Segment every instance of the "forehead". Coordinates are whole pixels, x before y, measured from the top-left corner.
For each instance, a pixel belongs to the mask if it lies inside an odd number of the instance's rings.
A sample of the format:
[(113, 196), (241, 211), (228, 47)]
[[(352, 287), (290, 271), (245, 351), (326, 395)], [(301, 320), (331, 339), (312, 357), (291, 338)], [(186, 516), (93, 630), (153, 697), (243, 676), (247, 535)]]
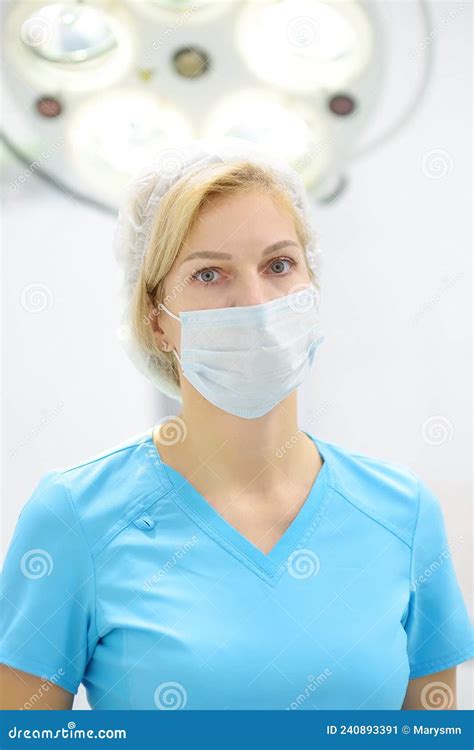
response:
[(206, 202), (188, 236), (186, 245), (194, 247), (203, 243), (208, 250), (211, 243), (230, 248), (239, 244), (256, 245), (258, 250), (261, 243), (268, 244), (286, 238), (297, 238), (293, 217), (288, 210), (269, 194), (255, 191), (247, 193), (213, 196)]

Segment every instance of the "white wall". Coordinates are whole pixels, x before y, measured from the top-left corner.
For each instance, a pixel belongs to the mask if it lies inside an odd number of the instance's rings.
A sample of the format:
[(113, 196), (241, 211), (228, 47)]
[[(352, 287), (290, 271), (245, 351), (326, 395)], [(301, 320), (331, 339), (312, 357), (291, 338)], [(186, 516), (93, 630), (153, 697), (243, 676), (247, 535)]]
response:
[[(325, 254), (322, 311), (326, 341), (320, 349), (312, 382), (304, 385), (300, 402), (300, 427), (352, 449), (411, 465), (436, 492), (443, 506), (458, 577), (468, 605), (471, 597), (469, 530), (471, 526), (471, 466), (472, 462), (470, 337), (471, 185), (470, 39), (469, 6), (437, 37), (438, 57), (433, 86), (417, 118), (389, 144), (347, 170), (350, 186), (338, 202), (314, 211)], [(23, 169), (4, 154), (3, 243), (4, 268), (3, 433), (3, 549), (9, 541), (19, 512), (42, 471), (78, 462), (151, 425), (157, 418), (173, 413), (177, 402), (161, 399), (123, 354), (114, 332), (118, 321), (116, 270), (111, 249), (113, 219), (64, 197), (33, 176), (13, 195), (7, 186)], [(40, 313), (27, 312), (22, 303), (22, 292), (29, 284), (45, 284), (51, 292), (52, 305)], [(428, 178), (419, 165), (426, 154), (435, 149), (446, 151), (453, 169), (441, 179)], [(449, 438), (433, 446), (422, 436), (422, 424), (432, 417), (441, 417)], [(473, 708), (468, 686), (470, 664), (458, 668), (459, 708)], [(434, 10), (439, 19), (451, 11), (452, 4), (436, 3)], [(74, 707), (87, 708), (83, 688)], [(426, 433), (436, 440), (437, 430)]]

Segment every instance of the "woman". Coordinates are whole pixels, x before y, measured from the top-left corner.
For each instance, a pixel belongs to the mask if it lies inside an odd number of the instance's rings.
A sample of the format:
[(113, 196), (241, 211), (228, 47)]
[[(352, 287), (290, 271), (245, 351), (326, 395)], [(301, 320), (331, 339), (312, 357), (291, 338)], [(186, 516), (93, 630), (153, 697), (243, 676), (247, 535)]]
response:
[(124, 269), (125, 309), (121, 335), (132, 360), (164, 392), (181, 400), (180, 413), (86, 461), (44, 473), (21, 513), (5, 562), (0, 644), (4, 708), (70, 708), (81, 681), (93, 709), (369, 709), (456, 708), (455, 667), (474, 655), (471, 626), (450, 557), (440, 504), (423, 480), (404, 466), (357, 453), (298, 429), (296, 389), (311, 368), (319, 342), (317, 257), (307, 197), (297, 173), (243, 142), (228, 140), (212, 150), (198, 142), (182, 150), (179, 164), (170, 169), (164, 154), (151, 172), (134, 178), (121, 210), (117, 236), (117, 255)]

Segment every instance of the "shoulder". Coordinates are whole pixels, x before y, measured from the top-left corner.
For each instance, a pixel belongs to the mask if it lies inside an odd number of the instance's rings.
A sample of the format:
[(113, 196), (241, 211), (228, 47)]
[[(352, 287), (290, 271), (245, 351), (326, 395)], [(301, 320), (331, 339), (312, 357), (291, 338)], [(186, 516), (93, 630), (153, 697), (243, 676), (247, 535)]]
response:
[(316, 439), (321, 449), (321, 453), (326, 453), (330, 467), (330, 484), (336, 493), (375, 521), (383, 525), (408, 545), (412, 547), (420, 507), (440, 512), (439, 502), (418, 474), (411, 468), (397, 461), (363, 453), (334, 443)]
[(21, 510), (20, 516), (24, 524), (26, 517), (30, 525), (39, 523), (45, 525), (52, 515), (70, 525), (73, 521), (81, 528), (93, 557), (97, 555), (111, 539), (129, 524), (142, 511), (166, 492), (165, 476), (162, 470), (153, 443), (149, 438), (149, 431), (145, 431), (71, 465), (53, 468), (41, 475), (29, 499)]

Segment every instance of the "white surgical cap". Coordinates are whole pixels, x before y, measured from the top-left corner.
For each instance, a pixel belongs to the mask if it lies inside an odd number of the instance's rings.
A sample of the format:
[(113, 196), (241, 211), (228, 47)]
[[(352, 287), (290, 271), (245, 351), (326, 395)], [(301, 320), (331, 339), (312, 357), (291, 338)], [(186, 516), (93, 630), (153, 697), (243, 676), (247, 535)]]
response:
[(151, 154), (151, 163), (134, 174), (125, 186), (114, 235), (114, 253), (121, 271), (121, 288), (120, 293), (122, 310), (121, 321), (117, 333), (124, 349), (135, 366), (165, 395), (181, 400), (180, 388), (173, 380), (169, 366), (163, 358), (143, 350), (133, 335), (131, 324), (131, 300), (149, 240), (155, 214), (163, 196), (183, 175), (197, 171), (205, 165), (219, 162), (230, 163), (245, 159), (270, 168), (278, 181), (290, 196), (310, 239), (306, 251), (309, 266), (319, 280), (321, 264), (321, 253), (316, 246), (316, 236), (313, 224), (310, 205), (303, 181), (298, 173), (285, 162), (271, 155), (252, 142), (239, 138), (226, 137), (210, 141), (196, 140)]

